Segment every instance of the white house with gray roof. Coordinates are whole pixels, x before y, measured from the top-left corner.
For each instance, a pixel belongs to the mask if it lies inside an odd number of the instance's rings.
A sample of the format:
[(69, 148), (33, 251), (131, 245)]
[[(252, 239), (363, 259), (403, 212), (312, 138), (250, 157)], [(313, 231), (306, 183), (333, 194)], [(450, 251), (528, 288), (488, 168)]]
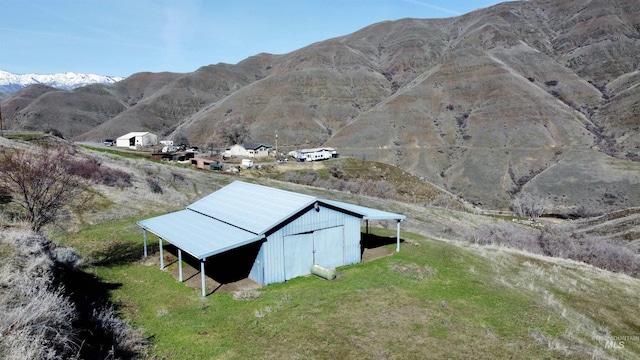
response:
[(137, 223), (143, 228), (146, 255), (146, 240), (148, 232), (159, 236), (161, 256), (161, 268), (163, 268), (162, 245), (164, 241), (176, 246), (180, 261), (183, 252), (200, 261), (202, 286), (202, 295), (206, 296), (205, 283), (205, 262), (214, 262), (225, 253), (245, 247), (255, 249), (244, 253), (244, 259), (247, 263), (247, 277), (262, 285), (283, 282), (295, 277), (309, 274), (313, 265), (331, 268), (360, 262), (362, 253), (361, 240), (361, 221), (397, 220), (397, 252), (400, 247), (400, 223), (406, 216), (398, 214), (259, 185), (236, 181), (192, 204), (184, 210), (144, 220)]
[(225, 156), (248, 157), (256, 158), (257, 157), (264, 157), (269, 156), (269, 153), (273, 147), (269, 144), (265, 143), (246, 143), (244, 144), (237, 144), (232, 146), (225, 151)]

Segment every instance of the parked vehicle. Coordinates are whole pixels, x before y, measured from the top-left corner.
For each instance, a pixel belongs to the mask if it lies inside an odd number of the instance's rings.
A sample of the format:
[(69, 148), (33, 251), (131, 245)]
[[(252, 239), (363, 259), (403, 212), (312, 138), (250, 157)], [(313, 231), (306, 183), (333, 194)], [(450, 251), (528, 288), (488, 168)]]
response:
[(242, 167), (249, 169), (253, 167), (253, 160), (249, 159), (242, 159), (241, 164)]

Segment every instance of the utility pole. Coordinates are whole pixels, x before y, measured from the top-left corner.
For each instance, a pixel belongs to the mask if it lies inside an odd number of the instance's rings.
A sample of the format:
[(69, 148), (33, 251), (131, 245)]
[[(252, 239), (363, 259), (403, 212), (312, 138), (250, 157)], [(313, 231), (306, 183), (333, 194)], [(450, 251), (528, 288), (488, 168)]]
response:
[(276, 131), (275, 138), (275, 146), (276, 156), (276, 160), (279, 159), (278, 146), (278, 135)]
[(4, 136), (3, 131), (1, 109), (1, 105), (0, 108), (0, 137), (3, 137)]

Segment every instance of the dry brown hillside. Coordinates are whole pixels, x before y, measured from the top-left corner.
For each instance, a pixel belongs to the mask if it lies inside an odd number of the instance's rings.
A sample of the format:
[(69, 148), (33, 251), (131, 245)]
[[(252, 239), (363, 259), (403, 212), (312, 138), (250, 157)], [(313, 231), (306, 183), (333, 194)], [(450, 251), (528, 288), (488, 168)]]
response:
[(352, 34), (315, 43), (284, 55), (258, 54), (235, 65), (223, 64), (205, 66), (190, 74), (137, 74), (108, 88), (44, 94), (13, 114), (9, 122), (16, 129), (56, 124), (65, 135), (80, 140), (99, 140), (128, 132), (146, 130), (167, 138), (185, 139), (200, 147), (229, 145), (219, 142), (219, 134), (227, 127), (243, 123), (251, 132), (251, 141), (273, 142), (277, 132), (281, 150), (324, 145), (337, 146), (342, 154), (396, 165), (480, 206), (506, 210), (515, 198), (527, 195), (550, 202), (547, 212), (563, 215), (598, 213), (640, 205), (640, 64), (640, 3), (636, 0), (605, 1), (599, 0), (535, 0), (503, 3), (449, 19), (405, 19), (374, 24)]

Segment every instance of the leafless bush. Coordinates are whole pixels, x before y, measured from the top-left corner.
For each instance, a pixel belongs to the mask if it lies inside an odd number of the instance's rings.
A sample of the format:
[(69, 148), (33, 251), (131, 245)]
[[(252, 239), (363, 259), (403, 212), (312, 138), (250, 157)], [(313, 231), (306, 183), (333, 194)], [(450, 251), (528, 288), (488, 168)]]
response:
[(12, 200), (26, 210), (27, 219), (33, 231), (39, 232), (42, 227), (52, 222), (65, 207), (83, 204), (82, 196), (85, 185), (81, 179), (68, 170), (73, 163), (73, 156), (65, 149), (58, 150), (42, 147), (34, 152), (18, 149), (6, 150), (0, 154), (0, 187), (8, 189), (13, 196)]
[(597, 207), (581, 205), (578, 207), (570, 213), (568, 215), (569, 217), (576, 218), (586, 218), (599, 216), (603, 215), (603, 214), (602, 210)]
[(310, 186), (315, 184), (320, 179), (318, 175), (315, 171), (308, 169), (303, 169), (303, 170), (292, 172), (288, 172), (285, 176), (285, 181), (291, 182), (304, 185), (308, 185)]
[(335, 163), (329, 168), (329, 171), (332, 177), (337, 179), (344, 180), (348, 178), (347, 174), (339, 164)]
[(163, 189), (162, 188), (156, 180), (150, 177), (147, 177), (146, 181), (148, 186), (152, 193), (158, 194), (162, 194), (163, 193)]
[(541, 254), (542, 250), (538, 242), (539, 235), (537, 230), (527, 228), (506, 222), (502, 221), (496, 224), (486, 225), (482, 226), (472, 233), (467, 236), (467, 241), (482, 245), (491, 245), (489, 244), (504, 246), (524, 250), (533, 253)]
[(326, 188), (349, 192), (354, 194), (358, 194), (388, 199), (394, 199), (398, 196), (395, 186), (386, 180), (376, 180), (359, 178), (354, 180), (345, 180), (347, 174), (338, 166), (330, 168), (331, 178), (327, 179), (322, 179), (315, 171), (308, 169), (292, 172), (285, 173), (285, 181), (306, 185)]
[(6, 359), (51, 359), (74, 358), (79, 346), (75, 331), (71, 325), (77, 316), (74, 305), (63, 295), (62, 289), (51, 289), (40, 279), (33, 279), (23, 273), (16, 275), (12, 282), (1, 284), (4, 288), (3, 295), (0, 299), (0, 311), (3, 315), (0, 319), (0, 352)]
[(132, 176), (124, 171), (101, 166), (100, 162), (94, 158), (90, 158), (88, 159), (80, 159), (73, 162), (70, 166), (69, 171), (73, 174), (98, 184), (115, 187), (130, 187), (132, 184)]
[(483, 245), (500, 245), (548, 256), (570, 259), (583, 262), (609, 271), (623, 273), (636, 277), (640, 277), (640, 257), (624, 245), (615, 243), (609, 239), (575, 232), (570, 227), (548, 226), (536, 229), (503, 222), (495, 224), (483, 226), (467, 236), (467, 241)]
[(544, 212), (549, 206), (549, 202), (547, 198), (540, 196), (536, 196), (530, 193), (525, 193), (520, 196), (515, 198), (512, 205), (514, 210), (519, 216), (524, 217), (529, 217), (536, 218), (542, 216)]
[(49, 256), (49, 242), (43, 238), (24, 233), (18, 234), (13, 233), (9, 236), (1, 236), (2, 246), (14, 248), (14, 256), (0, 268), (0, 286), (3, 290), (0, 295), (0, 354), (9, 359), (48, 359), (75, 358), (78, 348), (77, 332), (72, 325), (77, 318), (76, 308), (65, 295), (62, 287), (53, 285), (54, 277), (53, 269), (54, 263)]
[(55, 128), (49, 127), (44, 130), (45, 133), (59, 138), (64, 139), (62, 132)]
[(596, 236), (575, 232), (570, 229), (566, 229), (555, 227), (545, 227), (541, 231), (539, 242), (544, 254), (548, 256), (568, 258), (574, 260), (579, 261), (604, 269), (615, 272), (624, 273), (631, 276), (640, 277), (640, 257), (624, 245), (615, 243), (611, 240)]
[(145, 354), (147, 342), (142, 333), (142, 332), (131, 327), (129, 323), (119, 317), (114, 310), (112, 306), (108, 306), (94, 311), (93, 316), (93, 320), (97, 323), (98, 327), (111, 337), (110, 343), (115, 344), (111, 349), (112, 356), (117, 357), (123, 356), (129, 358), (137, 354)]

